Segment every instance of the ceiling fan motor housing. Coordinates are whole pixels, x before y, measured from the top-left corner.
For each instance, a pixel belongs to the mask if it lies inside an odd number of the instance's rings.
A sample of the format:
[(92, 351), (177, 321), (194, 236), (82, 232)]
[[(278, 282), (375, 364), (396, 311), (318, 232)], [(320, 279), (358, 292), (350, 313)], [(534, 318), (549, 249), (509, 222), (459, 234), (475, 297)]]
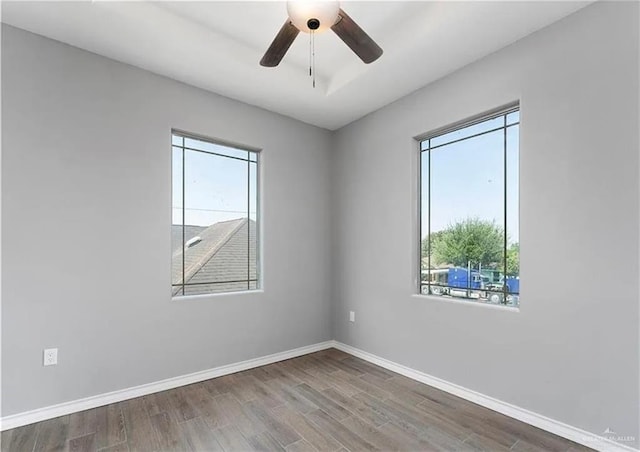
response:
[[(382, 55), (383, 51), (363, 29), (341, 8), (339, 2), (334, 0), (315, 1), (303, 0), (288, 0), (287, 5), (287, 10), (289, 17), (281, 28), (259, 63), (264, 67), (274, 67), (278, 65), (301, 30), (307, 33), (317, 33), (330, 29), (366, 64), (374, 62)], [(313, 65), (313, 40), (310, 40), (310, 57)]]
[(339, 1), (327, 0), (316, 1), (304, 0), (291, 0), (287, 2), (287, 11), (290, 19), (294, 26), (303, 32), (308, 33), (312, 31), (317, 33), (327, 30), (337, 22), (340, 9)]
[(312, 18), (307, 21), (307, 27), (311, 30), (317, 30), (320, 26), (320, 22), (319, 20), (315, 18)]

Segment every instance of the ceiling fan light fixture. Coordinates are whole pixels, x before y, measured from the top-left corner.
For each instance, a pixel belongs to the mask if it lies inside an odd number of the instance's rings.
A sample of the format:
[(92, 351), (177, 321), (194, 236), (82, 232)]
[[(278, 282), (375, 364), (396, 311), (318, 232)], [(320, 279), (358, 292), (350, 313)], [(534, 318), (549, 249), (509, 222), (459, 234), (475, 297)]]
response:
[(374, 62), (382, 55), (383, 51), (376, 43), (345, 11), (341, 9), (338, 1), (334, 0), (317, 1), (303, 0), (289, 0), (287, 4), (288, 18), (282, 26), (259, 63), (265, 67), (275, 67), (279, 64), (298, 35), (302, 31), (310, 34), (309, 46), (310, 66), (309, 75), (314, 75), (315, 33), (330, 29), (366, 64)]
[(317, 33), (330, 29), (337, 21), (340, 9), (339, 1), (327, 0), (322, 1), (298, 0), (291, 0), (287, 2), (287, 11), (290, 19), (294, 26), (299, 30), (306, 33), (313, 31)]

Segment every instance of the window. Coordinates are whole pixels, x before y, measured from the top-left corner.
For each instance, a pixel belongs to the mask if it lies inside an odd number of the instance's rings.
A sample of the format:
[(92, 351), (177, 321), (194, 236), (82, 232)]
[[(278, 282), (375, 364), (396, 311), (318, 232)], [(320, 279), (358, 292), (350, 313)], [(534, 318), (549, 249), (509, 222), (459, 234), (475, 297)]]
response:
[(428, 135), (420, 141), (420, 293), (484, 303), (518, 306), (520, 297), (519, 254), (519, 108), (514, 106)]
[(241, 149), (185, 134), (174, 132), (172, 136), (172, 296), (208, 294), (259, 289), (259, 232), (258, 201), (259, 153)]

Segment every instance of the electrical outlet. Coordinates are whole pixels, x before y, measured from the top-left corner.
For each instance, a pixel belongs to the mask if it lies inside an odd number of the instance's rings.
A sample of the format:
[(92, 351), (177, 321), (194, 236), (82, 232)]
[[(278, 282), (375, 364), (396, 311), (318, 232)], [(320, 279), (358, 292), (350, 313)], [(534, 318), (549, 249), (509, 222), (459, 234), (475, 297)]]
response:
[(45, 349), (43, 353), (43, 366), (57, 365), (58, 353), (58, 349), (56, 348), (52, 348), (54, 349)]
[(351, 322), (355, 322), (355, 311), (350, 311), (349, 316), (349, 321)]

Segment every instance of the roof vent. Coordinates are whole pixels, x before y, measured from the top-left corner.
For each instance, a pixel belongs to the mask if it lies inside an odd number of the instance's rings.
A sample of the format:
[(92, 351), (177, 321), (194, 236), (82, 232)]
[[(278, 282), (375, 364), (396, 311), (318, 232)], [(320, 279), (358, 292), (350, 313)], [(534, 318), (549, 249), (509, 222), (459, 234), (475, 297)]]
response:
[(192, 247), (196, 245), (202, 241), (202, 239), (199, 235), (188, 240), (185, 244), (185, 249)]

